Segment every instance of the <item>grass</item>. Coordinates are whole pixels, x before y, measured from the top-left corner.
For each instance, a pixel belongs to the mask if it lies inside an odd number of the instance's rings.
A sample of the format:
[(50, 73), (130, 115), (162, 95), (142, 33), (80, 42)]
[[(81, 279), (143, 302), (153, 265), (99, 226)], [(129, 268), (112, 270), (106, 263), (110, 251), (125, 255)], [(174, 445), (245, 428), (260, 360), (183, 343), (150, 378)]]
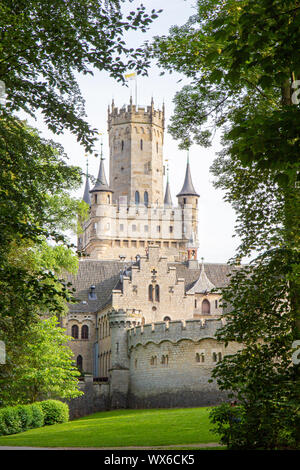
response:
[(83, 448), (94, 447), (102, 447), (159, 446), (186, 445), (203, 443), (218, 442), (218, 436), (211, 431), (211, 424), (208, 418), (210, 407), (200, 408), (168, 409), (134, 410), (118, 410), (98, 413), (66, 423), (53, 425), (31, 430), (18, 434), (0, 437), (0, 446), (60, 447), (79, 447)]

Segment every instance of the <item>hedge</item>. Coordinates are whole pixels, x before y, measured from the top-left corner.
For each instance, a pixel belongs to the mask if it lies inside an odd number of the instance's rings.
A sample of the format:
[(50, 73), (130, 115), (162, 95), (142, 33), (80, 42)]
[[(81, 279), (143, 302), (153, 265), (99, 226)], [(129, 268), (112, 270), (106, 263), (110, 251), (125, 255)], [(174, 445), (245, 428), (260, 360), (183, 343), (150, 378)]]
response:
[(11, 406), (0, 408), (0, 436), (14, 434), (31, 429), (53, 424), (67, 422), (69, 419), (69, 410), (68, 405), (57, 400), (48, 400), (41, 402), (37, 402), (32, 404)]

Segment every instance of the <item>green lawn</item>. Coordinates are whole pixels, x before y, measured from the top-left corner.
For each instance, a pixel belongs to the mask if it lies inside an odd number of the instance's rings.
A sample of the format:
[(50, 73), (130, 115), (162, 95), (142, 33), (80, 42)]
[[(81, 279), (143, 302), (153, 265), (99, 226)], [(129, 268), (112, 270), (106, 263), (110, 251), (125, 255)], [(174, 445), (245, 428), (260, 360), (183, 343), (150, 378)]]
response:
[(113, 447), (136, 446), (158, 446), (194, 444), (199, 443), (218, 442), (218, 437), (210, 431), (211, 425), (208, 416), (210, 408), (203, 408), (175, 409), (131, 410), (118, 410), (106, 412), (101, 412), (63, 424), (59, 424), (31, 430), (18, 434), (0, 437), (0, 446), (64, 447)]

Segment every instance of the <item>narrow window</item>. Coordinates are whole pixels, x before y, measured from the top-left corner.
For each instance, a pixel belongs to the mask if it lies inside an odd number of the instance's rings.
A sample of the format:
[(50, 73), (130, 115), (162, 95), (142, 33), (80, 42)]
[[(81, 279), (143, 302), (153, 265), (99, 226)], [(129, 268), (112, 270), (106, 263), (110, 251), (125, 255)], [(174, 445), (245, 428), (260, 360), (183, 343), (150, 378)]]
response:
[(146, 190), (144, 193), (144, 205), (147, 206), (148, 206), (148, 200), (149, 202), (148, 193)]
[(121, 151), (125, 150), (124, 149), (124, 142), (122, 139), (121, 144)]
[(107, 198), (107, 203), (110, 204), (110, 195), (108, 195)]
[(156, 151), (158, 154), (158, 141), (156, 144)]
[(89, 329), (87, 325), (83, 325), (81, 331), (81, 338), (84, 339), (88, 339), (89, 335)]
[(140, 149), (143, 150), (143, 141), (141, 138), (140, 143)]
[(217, 362), (217, 355), (214, 351), (213, 354), (213, 362)]
[(215, 307), (217, 310), (218, 306), (218, 300), (215, 300)]
[(78, 355), (76, 361), (77, 367), (80, 372), (82, 372), (83, 368), (83, 359), (81, 355)]
[(94, 199), (94, 200), (97, 205), (97, 194), (95, 194)]
[(196, 362), (199, 363), (200, 361), (200, 357), (199, 353), (196, 353)]
[(206, 299), (204, 299), (202, 303), (202, 314), (210, 314), (210, 302)]
[(71, 334), (74, 339), (78, 339), (79, 330), (77, 325), (73, 325), (71, 330)]
[(139, 191), (136, 191), (135, 194), (135, 203), (137, 206), (140, 202), (140, 198)]
[(218, 354), (218, 361), (221, 361), (222, 359), (222, 354), (220, 351)]
[(151, 285), (149, 285), (148, 292), (148, 297), (149, 301), (153, 301), (153, 286)]
[(155, 288), (155, 301), (159, 302), (160, 300), (160, 290), (159, 285), (156, 285)]
[(194, 307), (197, 308), (197, 300), (195, 299), (194, 303)]

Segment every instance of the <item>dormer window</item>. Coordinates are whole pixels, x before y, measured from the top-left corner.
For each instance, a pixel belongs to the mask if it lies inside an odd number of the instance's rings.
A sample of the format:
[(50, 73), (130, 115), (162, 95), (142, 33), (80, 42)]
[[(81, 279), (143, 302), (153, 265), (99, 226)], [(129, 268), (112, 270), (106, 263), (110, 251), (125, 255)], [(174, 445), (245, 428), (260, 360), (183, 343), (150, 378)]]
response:
[(95, 285), (91, 285), (93, 286), (90, 286), (89, 295), (89, 299), (91, 300), (95, 300), (97, 299), (97, 295), (95, 291)]

